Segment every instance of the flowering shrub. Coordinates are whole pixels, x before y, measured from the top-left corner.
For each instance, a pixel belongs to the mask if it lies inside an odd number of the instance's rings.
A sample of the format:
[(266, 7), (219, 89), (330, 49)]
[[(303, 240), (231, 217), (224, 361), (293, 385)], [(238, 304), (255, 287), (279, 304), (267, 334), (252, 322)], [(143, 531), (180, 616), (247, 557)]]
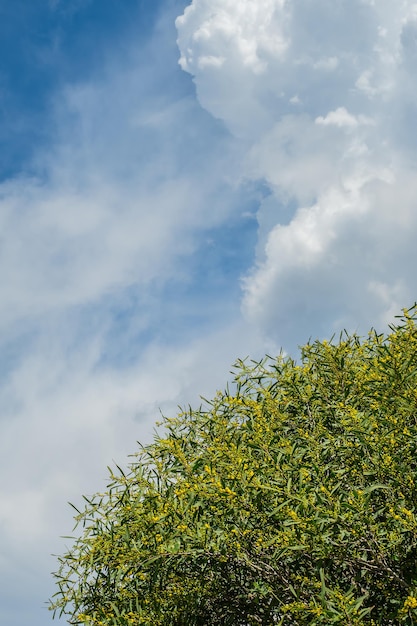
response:
[(366, 339), (344, 333), (337, 341), (317, 341), (302, 347), (300, 362), (282, 356), (257, 363), (237, 362), (234, 385), (199, 409), (182, 412), (175, 419), (164, 418), (162, 434), (135, 456), (128, 473), (112, 472), (107, 492), (91, 498), (75, 518), (83, 530), (67, 554), (62, 556), (56, 578), (58, 590), (50, 605), (55, 613), (67, 615), (69, 623), (96, 626), (192, 626), (319, 625), (417, 625), (417, 330), (415, 305), (384, 335), (371, 331)]

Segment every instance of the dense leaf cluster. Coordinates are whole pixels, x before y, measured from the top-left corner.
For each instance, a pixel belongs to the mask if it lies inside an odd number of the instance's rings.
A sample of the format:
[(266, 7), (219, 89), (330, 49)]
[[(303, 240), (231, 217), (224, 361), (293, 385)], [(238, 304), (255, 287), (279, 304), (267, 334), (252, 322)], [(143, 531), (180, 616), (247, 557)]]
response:
[(71, 624), (134, 626), (247, 626), (279, 624), (293, 626), (328, 624), (359, 625), (417, 625), (417, 344), (416, 307), (412, 307), (385, 336), (372, 331), (366, 339), (343, 334), (338, 341), (311, 343), (302, 348), (300, 363), (283, 356), (258, 363), (237, 362), (234, 385), (198, 410), (189, 410), (163, 422), (163, 433), (136, 455), (128, 473), (112, 473), (107, 492), (86, 500), (86, 508), (75, 517), (84, 530), (67, 554), (61, 557), (52, 609), (67, 616)]

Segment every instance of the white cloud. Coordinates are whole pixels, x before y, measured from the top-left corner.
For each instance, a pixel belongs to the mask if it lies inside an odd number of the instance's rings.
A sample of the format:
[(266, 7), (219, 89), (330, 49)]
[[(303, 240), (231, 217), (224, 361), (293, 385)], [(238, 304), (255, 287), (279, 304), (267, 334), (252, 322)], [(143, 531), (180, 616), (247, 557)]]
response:
[[(236, 3), (194, 0), (177, 24), (182, 58), (194, 60), (182, 67), (193, 74), (201, 104), (226, 123), (227, 127), (246, 142), (246, 175), (265, 184), (270, 194), (259, 204), (258, 217), (260, 227), (257, 261), (244, 281), (243, 311), (262, 331), (291, 347), (310, 335), (328, 334), (340, 324), (366, 331), (369, 324), (385, 323), (396, 307), (409, 305), (415, 296), (417, 281), (411, 269), (417, 262), (414, 241), (417, 235), (415, 176), (416, 139), (412, 132), (417, 116), (414, 104), (417, 93), (415, 74), (415, 3), (344, 1), (339, 3), (307, 0), (257, 3), (259, 13), (250, 15), (252, 48), (276, 32), (286, 44), (276, 51), (271, 45), (260, 72), (248, 63), (242, 45), (246, 23)], [(225, 61), (209, 73), (197, 63), (215, 44)], [(233, 53), (217, 24), (219, 20), (233, 23)], [(195, 43), (194, 34), (204, 27), (205, 38)], [(265, 29), (262, 15), (268, 15), (269, 27)]]
[(226, 0), (196, 0), (186, 8), (184, 14), (177, 18), (178, 42), (181, 54), (179, 62), (182, 68), (194, 76), (200, 102), (215, 116), (225, 120), (237, 135), (246, 136), (249, 130), (249, 116), (253, 118), (251, 123), (258, 127), (269, 120), (268, 112), (260, 105), (256, 88), (263, 85), (263, 76), (270, 68), (270, 62), (285, 57), (288, 43), (285, 31), (286, 15), (286, 4), (284, 0), (265, 0), (261, 2), (254, 0), (244, 0), (237, 2)]
[[(217, 54), (222, 50), (227, 54), (222, 58), (232, 61), (233, 57), (256, 75), (266, 68), (264, 56), (284, 54), (288, 45), (279, 20), (284, 14), (285, 0), (266, 0), (262, 3), (251, 0), (244, 0), (238, 4), (228, 0), (217, 0), (210, 2), (203, 0), (195, 0), (176, 21), (179, 32), (179, 45), (181, 50), (180, 65), (186, 71), (193, 73), (195, 69), (201, 69), (199, 49), (212, 49)], [(189, 41), (190, 46), (183, 45)]]
[(316, 119), (314, 123), (325, 126), (333, 125), (339, 127), (356, 128), (360, 124), (373, 124), (373, 121), (365, 116), (355, 116), (351, 114), (344, 107), (340, 107), (334, 111), (330, 111), (325, 117), (319, 115)]

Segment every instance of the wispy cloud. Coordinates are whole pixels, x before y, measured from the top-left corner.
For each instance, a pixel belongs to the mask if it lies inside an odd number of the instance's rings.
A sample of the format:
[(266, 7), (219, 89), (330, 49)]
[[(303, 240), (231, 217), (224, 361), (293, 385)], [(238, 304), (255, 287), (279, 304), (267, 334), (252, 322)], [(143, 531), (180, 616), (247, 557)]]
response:
[[(80, 502), (80, 495), (105, 487), (107, 463), (127, 463), (127, 454), (135, 452), (136, 440), (149, 441), (160, 411), (175, 412), (178, 404), (199, 403), (199, 393), (210, 395), (227, 377), (233, 358), (255, 348), (255, 334), (242, 343), (242, 322), (236, 320), (239, 310), (238, 276), (253, 254), (239, 249), (239, 242), (247, 240), (248, 220), (244, 215), (254, 191), (241, 180), (239, 146), (224, 128), (197, 105), (189, 79), (178, 68), (173, 6), (162, 14), (153, 34), (145, 43), (132, 40), (106, 56), (105, 65), (82, 81), (66, 83), (53, 97), (49, 111), (48, 142), (38, 148), (28, 168), (0, 185), (0, 215), (2, 238), (0, 253), (0, 329), (2, 382), (0, 386), (0, 444), (2, 452), (0, 574), (2, 581), (0, 621), (15, 626), (28, 622), (38, 625), (48, 619), (41, 606), (53, 589), (49, 571), (56, 565), (48, 553), (64, 549), (58, 535), (72, 530), (71, 513), (66, 500)], [(17, 587), (26, 589), (25, 601), (16, 608)], [(225, 299), (221, 306), (216, 298), (220, 292)], [(233, 228), (233, 241), (226, 233)]]

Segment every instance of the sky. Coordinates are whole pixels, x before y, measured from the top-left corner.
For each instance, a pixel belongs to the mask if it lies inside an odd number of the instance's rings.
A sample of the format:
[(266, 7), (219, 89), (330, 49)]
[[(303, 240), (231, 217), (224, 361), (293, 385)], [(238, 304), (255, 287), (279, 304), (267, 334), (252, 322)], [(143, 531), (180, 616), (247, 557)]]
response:
[(105, 490), (108, 464), (127, 465), (138, 444), (151, 441), (157, 420), (224, 388), (236, 359), (285, 352), (295, 357), (299, 346), (314, 338), (329, 338), (343, 329), (365, 335), (371, 326), (382, 332), (416, 298), (417, 232), (417, 3), (407, 0), (51, 0), (0, 0), (0, 624), (42, 626), (53, 622), (45, 604), (55, 590), (51, 574), (73, 528), (71, 503), (81, 504), (83, 495)]

